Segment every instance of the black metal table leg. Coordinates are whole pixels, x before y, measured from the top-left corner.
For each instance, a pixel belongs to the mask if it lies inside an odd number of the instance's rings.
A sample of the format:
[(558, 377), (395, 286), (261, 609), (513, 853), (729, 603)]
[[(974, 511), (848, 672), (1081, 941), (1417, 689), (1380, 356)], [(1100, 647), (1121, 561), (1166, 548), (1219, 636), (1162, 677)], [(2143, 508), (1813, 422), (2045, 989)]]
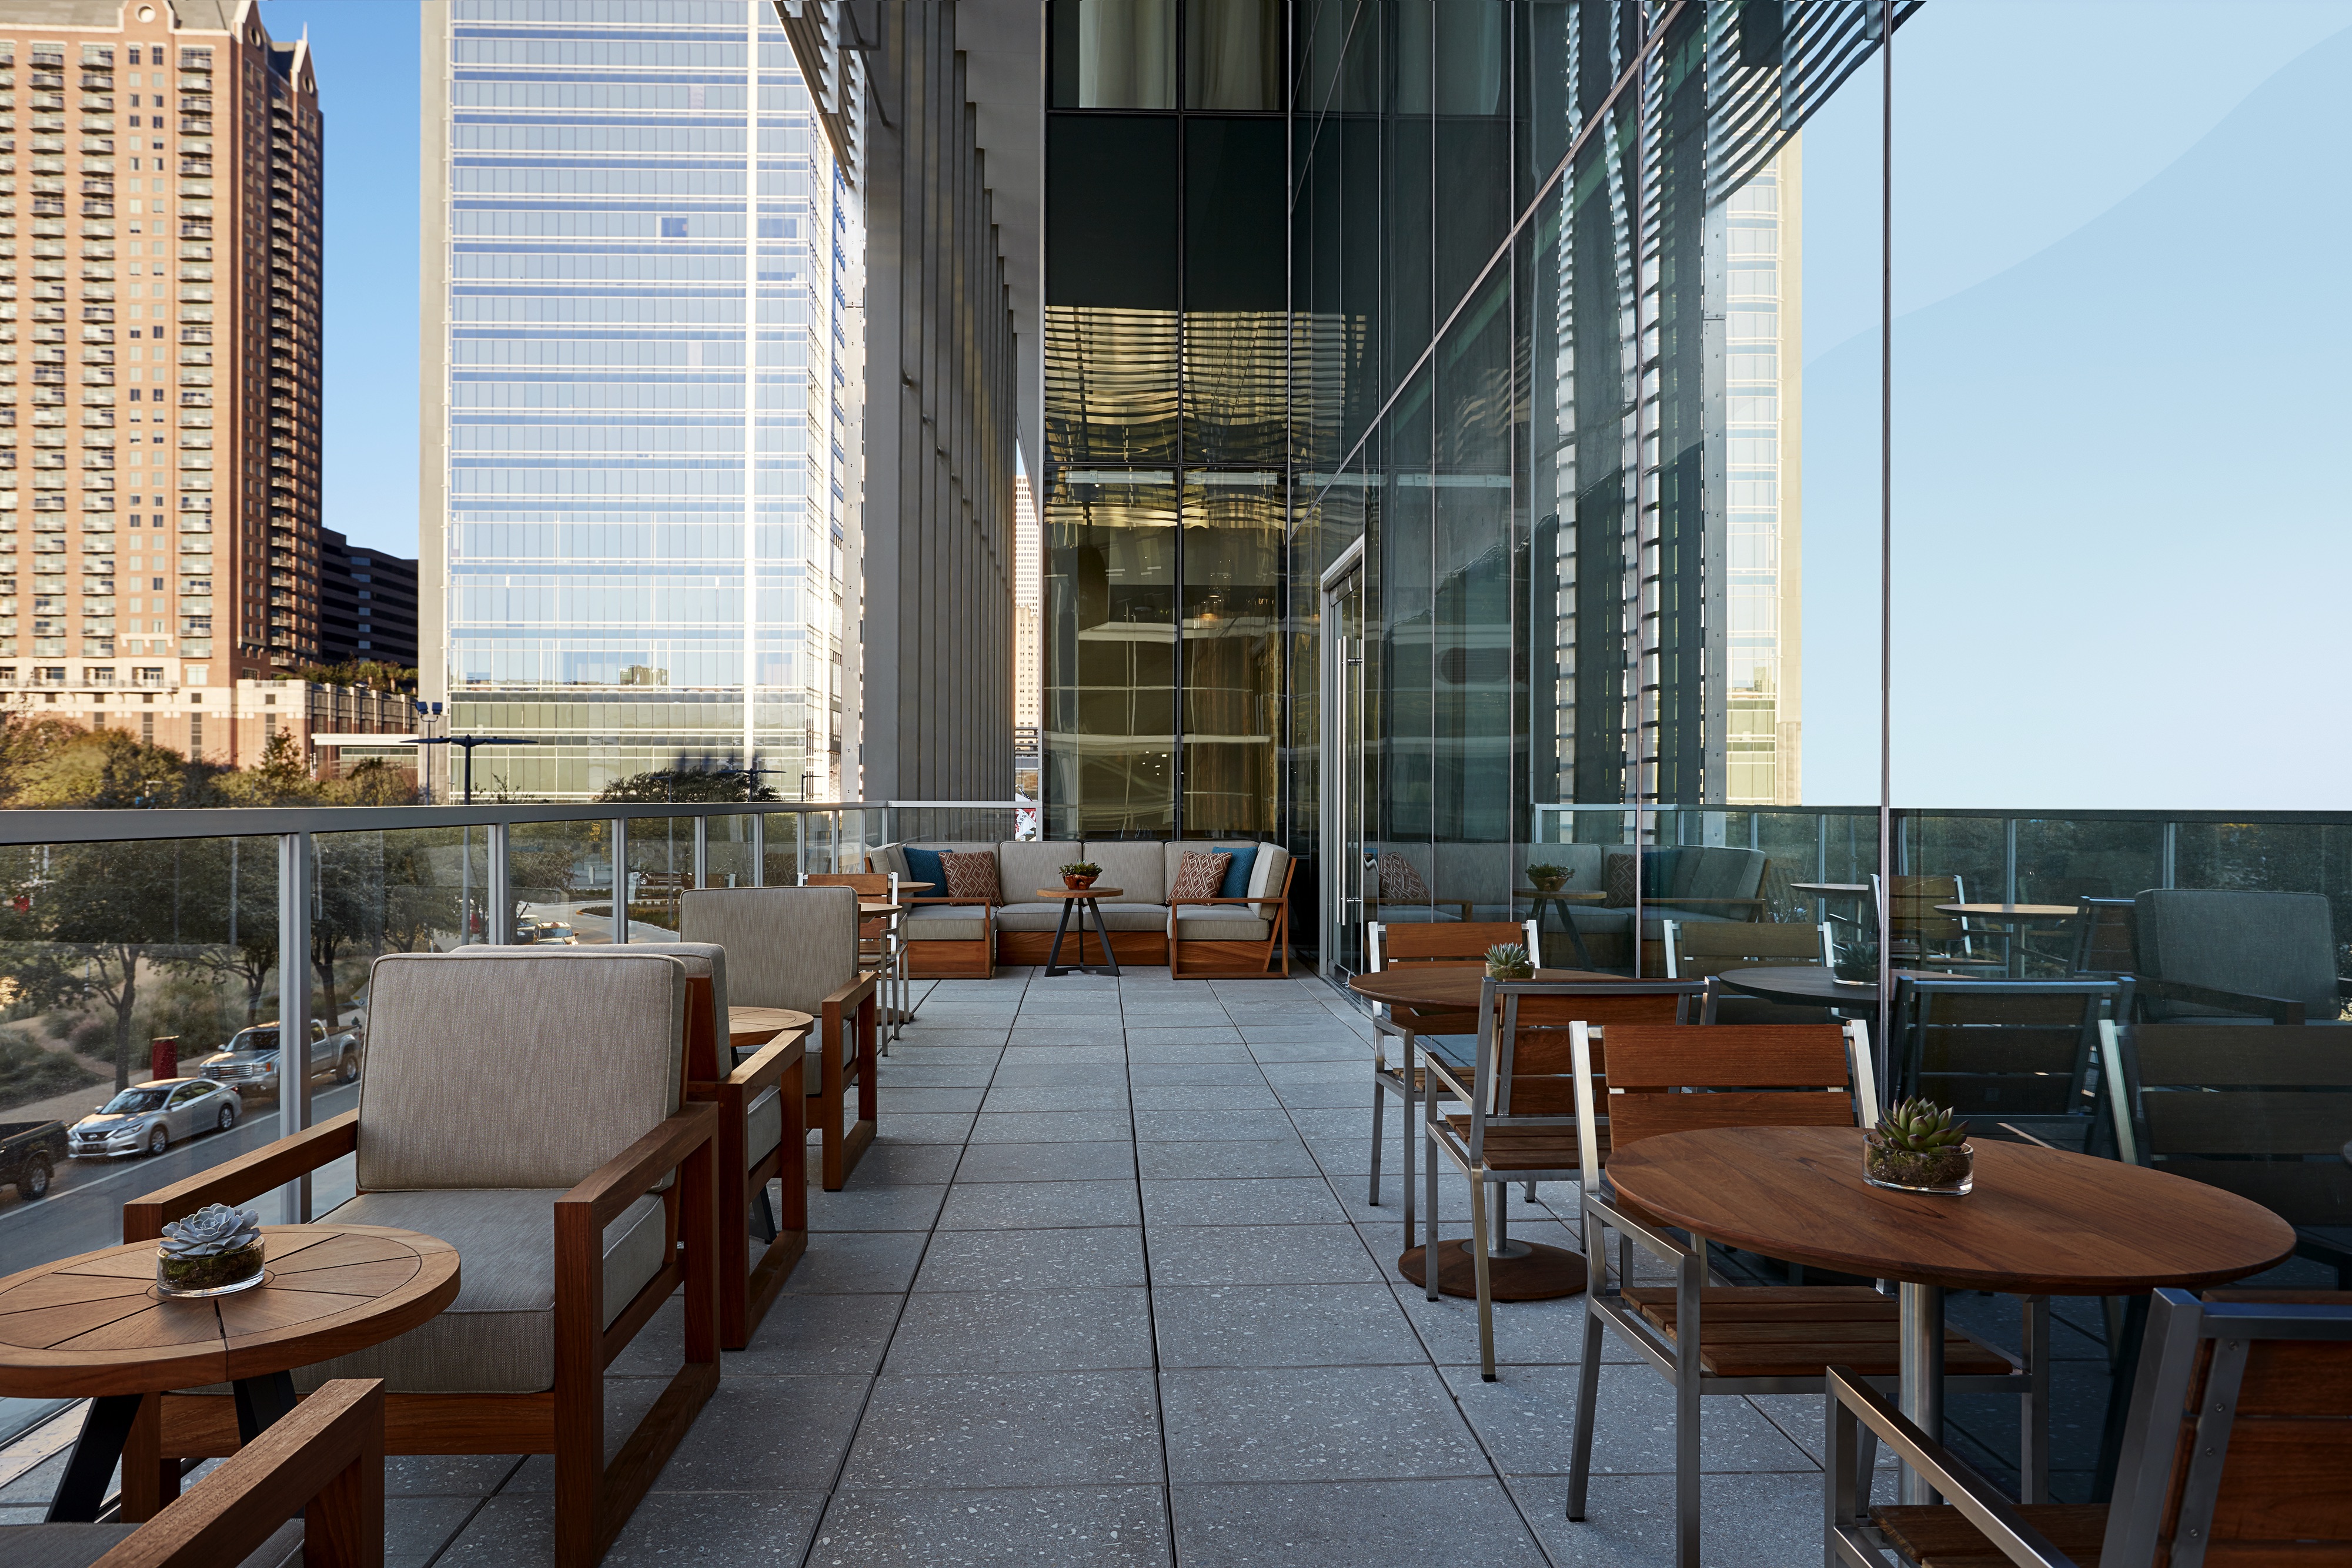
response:
[[(1082, 901), (1086, 911), (1092, 914), (1097, 932), (1104, 948), (1108, 973), (1115, 978), (1121, 974), (1109, 941), (1108, 930), (1100, 913), (1098, 901), (1091, 897)], [(1084, 918), (1081, 915), (1080, 956), (1083, 959)]]
[(46, 1518), (51, 1523), (95, 1521), (105, 1501), (109, 1483), (121, 1457), (128, 1436), (143, 1396), (137, 1395), (95, 1396), (90, 1403), (80, 1432)]
[(294, 1410), (299, 1400), (289, 1373), (281, 1371), (249, 1379), (238, 1380), (232, 1385), (241, 1444), (250, 1443), (268, 1427)]
[[(1066, 972), (1066, 967), (1061, 967), (1059, 957), (1074, 900), (1065, 899), (1061, 901), (1061, 909), (1055, 936), (1049, 950), (1048, 962), (1045, 971), (1045, 977), (1052, 977)], [(1083, 940), (1084, 927), (1082, 920), (1080, 929), (1080, 957), (1083, 962)]]

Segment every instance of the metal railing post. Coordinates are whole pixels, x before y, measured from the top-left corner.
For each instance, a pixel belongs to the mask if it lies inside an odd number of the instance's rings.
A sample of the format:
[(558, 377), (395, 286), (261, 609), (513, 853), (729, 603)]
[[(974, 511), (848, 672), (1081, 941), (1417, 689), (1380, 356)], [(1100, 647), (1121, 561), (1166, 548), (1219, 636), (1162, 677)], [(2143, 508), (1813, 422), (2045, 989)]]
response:
[(794, 814), (795, 836), (795, 885), (803, 884), (808, 872), (808, 825), (811, 816), (804, 811)]
[(697, 815), (692, 821), (691, 864), (692, 886), (698, 889), (709, 886), (709, 818), (705, 815)]
[(2160, 838), (2160, 886), (2168, 890), (2177, 886), (2177, 839), (2179, 824), (2171, 820), (2162, 823)]
[[(2013, 904), (2018, 902), (2019, 878), (2018, 842), (2018, 821), (2014, 818), (2004, 818), (2004, 890), (2003, 902)], [(2020, 930), (2011, 940), (2021, 940), (2023, 933)]]
[(627, 820), (624, 818), (612, 819), (611, 865), (612, 890), (610, 942), (624, 945), (628, 941), (627, 880)]
[[(278, 1082), (279, 1136), (288, 1136), (305, 1129), (310, 1123), (310, 949), (315, 868), (313, 835), (305, 831), (280, 835), (278, 862)], [(310, 1220), (311, 1176), (307, 1173), (281, 1188), (281, 1223), (304, 1225)]]
[(489, 906), (485, 939), (491, 945), (511, 945), (514, 940), (513, 900), (511, 894), (509, 848), (509, 826), (504, 823), (491, 823), (487, 828), (487, 901)]
[(751, 857), (752, 864), (751, 886), (765, 887), (766, 835), (765, 831), (766, 813), (755, 810), (751, 815)]

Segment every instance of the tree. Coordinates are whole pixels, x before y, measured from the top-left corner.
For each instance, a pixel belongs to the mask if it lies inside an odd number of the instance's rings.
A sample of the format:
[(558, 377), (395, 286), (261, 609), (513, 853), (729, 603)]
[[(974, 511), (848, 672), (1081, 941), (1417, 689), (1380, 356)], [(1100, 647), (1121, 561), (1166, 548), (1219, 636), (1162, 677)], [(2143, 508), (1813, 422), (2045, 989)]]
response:
[(363, 687), (388, 692), (415, 691), (418, 685), (418, 670), (381, 661), (361, 659), (331, 665), (304, 665), (291, 672), (289, 677), (319, 685)]
[(343, 777), (324, 782), (320, 787), (326, 804), (354, 806), (386, 806), (416, 804), (417, 789), (412, 775), (379, 757), (361, 762)]
[(282, 730), (269, 736), (260, 758), (252, 768), (223, 777), (217, 785), (227, 804), (237, 806), (278, 806), (319, 803), (323, 791), (311, 778), (300, 747), (290, 732)]
[(752, 789), (753, 776), (740, 769), (713, 768), (691, 768), (681, 764), (673, 768), (637, 774), (608, 784), (597, 794), (599, 801), (657, 804), (722, 803), (779, 800), (776, 790), (762, 783)]
[(48, 942), (84, 960), (80, 990), (113, 1011), (115, 1087), (127, 1088), (132, 1058), (131, 1032), (142, 967), (152, 947), (174, 944), (170, 897), (159, 892), (173, 886), (173, 843), (167, 841), (121, 841), (52, 847), (47, 874), (32, 895), (34, 911), (44, 915)]

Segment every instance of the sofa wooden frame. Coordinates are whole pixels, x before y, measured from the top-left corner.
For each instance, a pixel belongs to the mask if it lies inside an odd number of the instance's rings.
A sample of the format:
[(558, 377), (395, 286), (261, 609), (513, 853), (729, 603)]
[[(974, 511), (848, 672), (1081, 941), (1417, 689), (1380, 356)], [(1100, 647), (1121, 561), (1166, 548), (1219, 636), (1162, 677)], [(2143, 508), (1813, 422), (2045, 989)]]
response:
[[(555, 1560), (560, 1568), (593, 1568), (602, 1558), (714, 1391), (719, 1380), (715, 1178), (719, 1106), (689, 1102), (556, 1200), (554, 1207), (554, 1383), (550, 1390), (526, 1394), (385, 1394), (384, 1451), (393, 1454), (547, 1454), (555, 1459)], [(163, 1225), (212, 1203), (241, 1204), (284, 1186), (359, 1149), (358, 1111), (352, 1111), (124, 1205), (122, 1232), (127, 1242), (158, 1239)], [(233, 1401), (216, 1396), (170, 1395), (143, 1403), (122, 1462), (123, 1517), (148, 1520), (178, 1493), (179, 1458), (233, 1456), (240, 1448)], [(604, 1458), (605, 1372), (682, 1284), (684, 1291), (684, 1363), (609, 1463)], [(602, 1239), (605, 1227), (674, 1170), (679, 1177), (662, 1194), (668, 1260), (605, 1328)]]
[[(1171, 978), (1288, 977), (1287, 922), (1290, 885), (1298, 865), (1295, 856), (1286, 861), (1280, 886), (1265, 894), (1254, 896), (1171, 899), (1166, 952)], [(1186, 939), (1179, 910), (1193, 905), (1271, 905), (1270, 911), (1260, 911), (1269, 922), (1269, 934), (1264, 940)]]

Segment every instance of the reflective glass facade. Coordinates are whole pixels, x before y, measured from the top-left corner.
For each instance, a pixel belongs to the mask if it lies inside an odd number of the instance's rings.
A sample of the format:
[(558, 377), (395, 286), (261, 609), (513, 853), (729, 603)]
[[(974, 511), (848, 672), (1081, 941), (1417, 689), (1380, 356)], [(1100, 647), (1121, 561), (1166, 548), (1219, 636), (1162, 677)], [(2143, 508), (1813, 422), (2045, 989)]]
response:
[(758, 766), (785, 796), (836, 789), (843, 733), (843, 579), (856, 558), (852, 416), (860, 388), (845, 312), (856, 295), (856, 207), (835, 166), (772, 5), (742, 0), (456, 0), (427, 12), (428, 57), (446, 59), (444, 172), (426, 190), (427, 251), (445, 256), (440, 301), (445, 385), (427, 385), (428, 497), (426, 680), (446, 679), (454, 730), (532, 738), (534, 747), (484, 748), (475, 771), (526, 797), (580, 798), (618, 777), (675, 765)]

